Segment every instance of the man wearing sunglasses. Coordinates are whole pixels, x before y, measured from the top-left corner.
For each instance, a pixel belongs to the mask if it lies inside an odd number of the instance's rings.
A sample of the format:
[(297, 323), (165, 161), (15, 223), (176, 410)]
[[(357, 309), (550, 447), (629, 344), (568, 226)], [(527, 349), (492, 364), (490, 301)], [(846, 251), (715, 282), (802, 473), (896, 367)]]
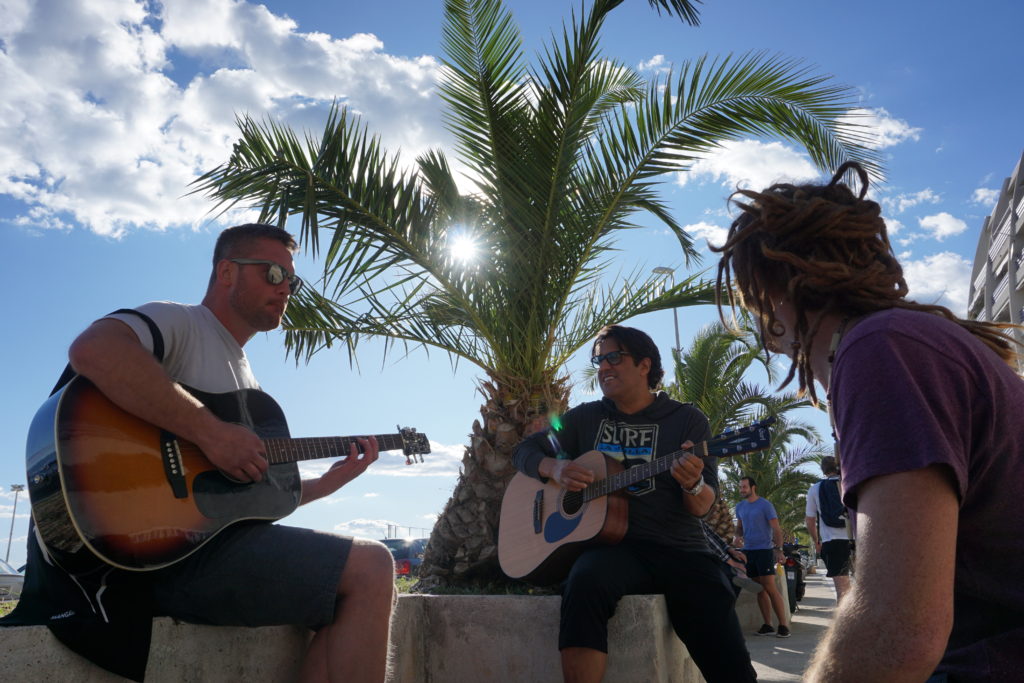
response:
[[(564, 680), (574, 683), (601, 681), (607, 664), (607, 624), (621, 595), (664, 593), (673, 628), (685, 645), (707, 681), (743, 682), (757, 680), (734, 609), (735, 595), (706, 540), (700, 522), (715, 500), (717, 488), (717, 458), (704, 460), (686, 452), (668, 471), (627, 488), (629, 506), (627, 535), (619, 545), (591, 547), (576, 560), (563, 587), (559, 642)], [(614, 325), (603, 328), (594, 342), (592, 359), (604, 399), (575, 406), (558, 421), (560, 428), (531, 435), (517, 446), (513, 461), (518, 470), (542, 481), (552, 480), (568, 490), (581, 490), (593, 482), (595, 474), (572, 459), (595, 449), (629, 467), (687, 448), (710, 437), (707, 418), (691, 404), (682, 404), (657, 389), (664, 375), (658, 349), (648, 335), (638, 329)]]
[[(198, 446), (205, 456), (230, 478), (244, 483), (271, 477), (262, 440), (247, 427), (222, 421), (180, 385), (214, 394), (259, 388), (242, 347), (258, 332), (276, 329), (302, 281), (294, 274), (295, 239), (286, 231), (271, 225), (247, 224), (224, 230), (217, 240), (207, 292), (200, 306), (154, 301), (135, 308), (152, 322), (131, 313), (112, 314), (93, 323), (72, 344), (69, 355), (73, 369), (91, 380), (107, 397), (123, 409)], [(318, 631), (309, 645), (300, 680), (384, 681), (393, 593), (393, 563), (391, 553), (381, 543), (276, 524), (242, 522), (228, 527), (188, 557), (165, 568), (145, 573), (140, 588), (136, 577), (119, 584), (117, 569), (107, 583), (114, 593), (131, 584), (139, 609), (198, 623), (257, 626), (281, 624), (303, 625)], [(354, 445), (349, 458), (336, 463), (322, 476), (302, 482), (300, 504), (329, 495), (362, 473), (378, 456), (375, 439), (358, 439), (365, 454), (360, 457)], [(154, 350), (162, 347), (162, 363), (155, 358)]]

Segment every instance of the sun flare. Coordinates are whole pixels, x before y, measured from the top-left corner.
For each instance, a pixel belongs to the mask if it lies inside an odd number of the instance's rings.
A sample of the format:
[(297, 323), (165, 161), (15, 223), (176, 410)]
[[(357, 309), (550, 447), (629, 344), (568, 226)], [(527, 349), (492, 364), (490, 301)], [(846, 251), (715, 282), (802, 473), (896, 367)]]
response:
[(454, 238), (451, 242), (449, 247), (452, 258), (463, 263), (472, 261), (476, 258), (478, 250), (476, 241), (472, 238), (466, 235), (461, 235)]

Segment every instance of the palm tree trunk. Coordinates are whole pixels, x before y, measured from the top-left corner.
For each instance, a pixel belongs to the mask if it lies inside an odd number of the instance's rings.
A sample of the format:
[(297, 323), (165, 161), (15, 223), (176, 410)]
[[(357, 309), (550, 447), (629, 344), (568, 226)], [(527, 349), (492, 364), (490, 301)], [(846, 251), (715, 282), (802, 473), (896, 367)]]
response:
[(490, 380), (482, 383), (480, 389), (485, 399), (480, 420), (475, 420), (462, 463), (462, 471), (452, 495), (434, 526), (420, 569), (420, 580), (413, 589), (419, 592), (429, 592), (437, 587), (458, 586), (494, 586), (508, 581), (498, 566), (497, 536), (502, 495), (515, 470), (512, 464), (512, 452), (523, 437), (546, 427), (549, 413), (563, 413), (569, 400), (566, 378), (555, 380), (545, 386), (528, 387), (524, 381), (500, 381), (492, 374)]

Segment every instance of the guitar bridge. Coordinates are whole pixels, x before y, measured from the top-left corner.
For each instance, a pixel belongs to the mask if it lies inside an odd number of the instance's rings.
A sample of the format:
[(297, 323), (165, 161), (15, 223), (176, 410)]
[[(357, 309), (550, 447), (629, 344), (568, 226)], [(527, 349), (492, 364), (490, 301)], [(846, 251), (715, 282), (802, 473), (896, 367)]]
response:
[(188, 498), (188, 492), (184, 474), (181, 454), (176, 437), (169, 432), (161, 429), (161, 456), (166, 476), (175, 498), (182, 499)]
[(533, 504), (533, 526), (535, 534), (540, 534), (542, 531), (543, 513), (543, 504), (544, 494), (543, 490), (537, 490)]

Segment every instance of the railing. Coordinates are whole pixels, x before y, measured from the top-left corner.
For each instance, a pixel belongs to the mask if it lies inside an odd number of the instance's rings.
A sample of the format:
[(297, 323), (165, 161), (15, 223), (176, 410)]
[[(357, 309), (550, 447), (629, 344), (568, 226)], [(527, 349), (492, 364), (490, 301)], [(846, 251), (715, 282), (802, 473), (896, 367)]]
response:
[(983, 290), (975, 290), (974, 294), (969, 303), (968, 310), (968, 317), (972, 319), (978, 319), (980, 314), (983, 312)]
[(985, 267), (981, 268), (978, 274), (973, 281), (973, 288), (975, 293), (983, 292), (985, 287), (985, 281), (988, 268), (988, 264), (986, 263)]
[(1000, 223), (1000, 227), (992, 234), (992, 241), (988, 252), (989, 258), (995, 267), (998, 265), (1002, 256), (1009, 246), (1011, 225), (1010, 227), (1011, 215), (1009, 211), (1005, 219)]
[(1003, 278), (996, 287), (992, 296), (992, 305), (993, 319), (999, 319), (999, 313), (1008, 301), (1009, 289), (1009, 278)]

